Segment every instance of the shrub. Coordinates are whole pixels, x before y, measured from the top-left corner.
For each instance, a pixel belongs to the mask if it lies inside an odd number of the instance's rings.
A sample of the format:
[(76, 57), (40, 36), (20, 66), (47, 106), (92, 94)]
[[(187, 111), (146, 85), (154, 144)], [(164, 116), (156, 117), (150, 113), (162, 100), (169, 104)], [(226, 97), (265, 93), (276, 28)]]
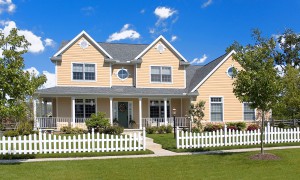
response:
[(3, 136), (8, 137), (14, 137), (19, 136), (19, 132), (16, 130), (8, 130), (10, 131), (5, 131), (3, 134)]
[(173, 129), (174, 128), (170, 125), (167, 126), (165, 131), (167, 132), (165, 133), (172, 133)]
[(4, 131), (5, 129), (4, 125), (1, 123), (0, 124), (0, 131)]
[(259, 125), (255, 124), (251, 124), (247, 127), (247, 131), (251, 131), (258, 130), (259, 129)]
[(200, 133), (200, 129), (196, 127), (193, 127), (191, 130), (192, 133)]
[(223, 126), (220, 124), (208, 124), (204, 127), (204, 131), (210, 132), (215, 131), (222, 129), (223, 129)]
[(24, 121), (22, 122), (18, 125), (16, 132), (17, 130), (18, 132), (18, 134), (21, 135), (28, 135), (33, 133), (33, 123), (29, 121)]
[(228, 122), (230, 123), (226, 123), (227, 127), (227, 129), (237, 130), (241, 131), (239, 130), (245, 130), (246, 128), (246, 123), (244, 122)]
[(60, 128), (60, 131), (66, 134), (72, 134), (72, 128), (68, 126), (64, 126)]
[(284, 123), (280, 122), (278, 125), (279, 128), (285, 128), (286, 126), (285, 127)]
[(96, 113), (98, 114), (92, 114), (90, 119), (89, 119), (85, 121), (87, 128), (88, 126), (88, 128), (90, 132), (93, 127), (95, 131), (95, 132), (99, 132), (103, 131), (100, 129), (105, 129), (110, 126), (110, 124), (109, 119), (105, 118), (105, 113), (101, 112)]
[(71, 134), (84, 134), (84, 130), (82, 128), (76, 127), (75, 128), (71, 128)]
[(107, 134), (120, 135), (122, 132), (123, 134), (124, 128), (120, 126), (111, 126), (106, 128), (105, 128), (103, 133)]
[(146, 133), (149, 134), (155, 134), (157, 131), (157, 127), (147, 127), (146, 129)]
[(164, 134), (166, 131), (166, 126), (163, 125), (157, 128), (159, 129), (157, 130), (159, 134)]

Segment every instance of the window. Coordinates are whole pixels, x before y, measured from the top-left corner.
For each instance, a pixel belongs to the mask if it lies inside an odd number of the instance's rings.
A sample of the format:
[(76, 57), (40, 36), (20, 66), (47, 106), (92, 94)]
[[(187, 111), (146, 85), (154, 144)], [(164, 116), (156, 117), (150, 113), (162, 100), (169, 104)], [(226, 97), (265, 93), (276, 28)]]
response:
[(119, 70), (117, 74), (118, 78), (122, 80), (127, 79), (129, 77), (129, 73), (128, 73), (127, 69), (123, 69), (123, 68)]
[(250, 103), (243, 103), (243, 107), (244, 113), (243, 111), (244, 115), (244, 120), (247, 121), (254, 121), (255, 119), (255, 110), (250, 107)]
[(161, 66), (151, 66), (151, 82), (172, 82), (171, 67)]
[(232, 78), (234, 77), (234, 73), (237, 73), (237, 69), (234, 67), (232, 66), (228, 68), (227, 71), (227, 75)]
[(87, 64), (73, 63), (73, 80), (95, 80), (95, 64)]
[[(153, 118), (163, 118), (164, 116), (164, 101), (156, 100), (151, 100), (150, 103), (150, 117)], [(170, 117), (170, 105), (168, 100), (167, 103), (167, 117)]]
[(211, 97), (210, 100), (211, 117), (211, 121), (223, 121), (223, 98), (221, 97)]
[(96, 112), (95, 101), (95, 99), (75, 99), (75, 118), (89, 118), (91, 115), (92, 114)]

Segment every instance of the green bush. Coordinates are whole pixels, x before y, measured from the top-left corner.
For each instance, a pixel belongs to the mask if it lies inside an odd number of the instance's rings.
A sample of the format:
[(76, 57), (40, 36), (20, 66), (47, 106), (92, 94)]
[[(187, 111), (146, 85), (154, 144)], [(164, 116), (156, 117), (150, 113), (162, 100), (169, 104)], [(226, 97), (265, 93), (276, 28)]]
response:
[(107, 134), (120, 135), (122, 132), (123, 134), (124, 128), (120, 126), (111, 126), (106, 128), (105, 128), (103, 133)]
[(0, 124), (0, 131), (4, 131), (5, 129), (4, 125), (1, 123)]
[(168, 133), (172, 133), (173, 129), (174, 128), (170, 125), (169, 124), (166, 128), (165, 132)]
[(223, 129), (223, 126), (220, 124), (206, 124), (205, 128), (204, 126), (204, 131), (210, 132), (215, 131), (222, 129)]
[(245, 130), (246, 128), (246, 123), (244, 122), (228, 122), (230, 123), (226, 123), (227, 127), (227, 129), (237, 130), (242, 131), (240, 130)]
[(19, 132), (16, 130), (8, 130), (10, 131), (5, 131), (3, 134), (3, 136), (8, 137), (14, 137), (19, 136)]
[(88, 132), (89, 131), (83, 130), (84, 129), (78, 127), (72, 128), (68, 126), (64, 126), (59, 130), (65, 134), (84, 134)]
[(191, 132), (194, 133), (200, 133), (200, 129), (197, 127), (192, 127)]
[(164, 134), (166, 131), (166, 126), (163, 125), (159, 127), (158, 128), (157, 132), (160, 134)]
[(157, 127), (147, 127), (146, 129), (146, 133), (149, 134), (155, 134), (157, 131)]
[(72, 128), (68, 126), (64, 126), (60, 128), (60, 131), (66, 134), (72, 134)]
[(86, 120), (85, 123), (89, 131), (91, 131), (92, 128), (94, 128), (95, 132), (99, 132), (104, 131), (101, 129), (105, 129), (110, 126), (110, 124), (109, 119), (105, 118), (105, 113), (103, 112), (99, 112), (96, 114), (92, 114), (90, 118), (91, 119)]
[(33, 134), (33, 122), (31, 121), (23, 121), (25, 122), (21, 122), (18, 126), (16, 131), (18, 131), (18, 134), (21, 135), (26, 135)]
[(279, 128), (285, 128), (286, 127), (284, 123), (280, 122), (278, 125)]

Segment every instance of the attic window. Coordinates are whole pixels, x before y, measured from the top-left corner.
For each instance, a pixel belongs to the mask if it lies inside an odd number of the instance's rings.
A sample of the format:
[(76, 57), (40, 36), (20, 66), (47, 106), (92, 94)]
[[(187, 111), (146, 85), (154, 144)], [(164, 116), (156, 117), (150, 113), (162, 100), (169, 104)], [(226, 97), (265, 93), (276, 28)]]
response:
[(124, 80), (128, 78), (129, 77), (129, 73), (128, 73), (127, 69), (122, 68), (122, 69), (119, 70), (117, 74), (118, 78), (122, 80)]
[(238, 72), (237, 71), (237, 69), (235, 67), (231, 66), (227, 69), (227, 72), (226, 72), (229, 77), (232, 78), (234, 77), (234, 73)]
[(159, 43), (160, 44), (157, 44), (156, 48), (157, 50), (160, 54), (164, 52), (166, 48), (165, 47), (163, 44)]
[(84, 39), (80, 41), (79, 44), (82, 49), (86, 49), (89, 45), (89, 43)]

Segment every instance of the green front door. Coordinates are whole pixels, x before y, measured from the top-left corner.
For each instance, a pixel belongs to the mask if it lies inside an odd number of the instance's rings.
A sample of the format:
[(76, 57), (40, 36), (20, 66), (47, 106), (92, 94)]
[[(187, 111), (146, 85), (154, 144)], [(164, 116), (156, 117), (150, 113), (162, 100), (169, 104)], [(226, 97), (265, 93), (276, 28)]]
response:
[(118, 117), (119, 125), (125, 128), (128, 128), (128, 102), (118, 102)]

